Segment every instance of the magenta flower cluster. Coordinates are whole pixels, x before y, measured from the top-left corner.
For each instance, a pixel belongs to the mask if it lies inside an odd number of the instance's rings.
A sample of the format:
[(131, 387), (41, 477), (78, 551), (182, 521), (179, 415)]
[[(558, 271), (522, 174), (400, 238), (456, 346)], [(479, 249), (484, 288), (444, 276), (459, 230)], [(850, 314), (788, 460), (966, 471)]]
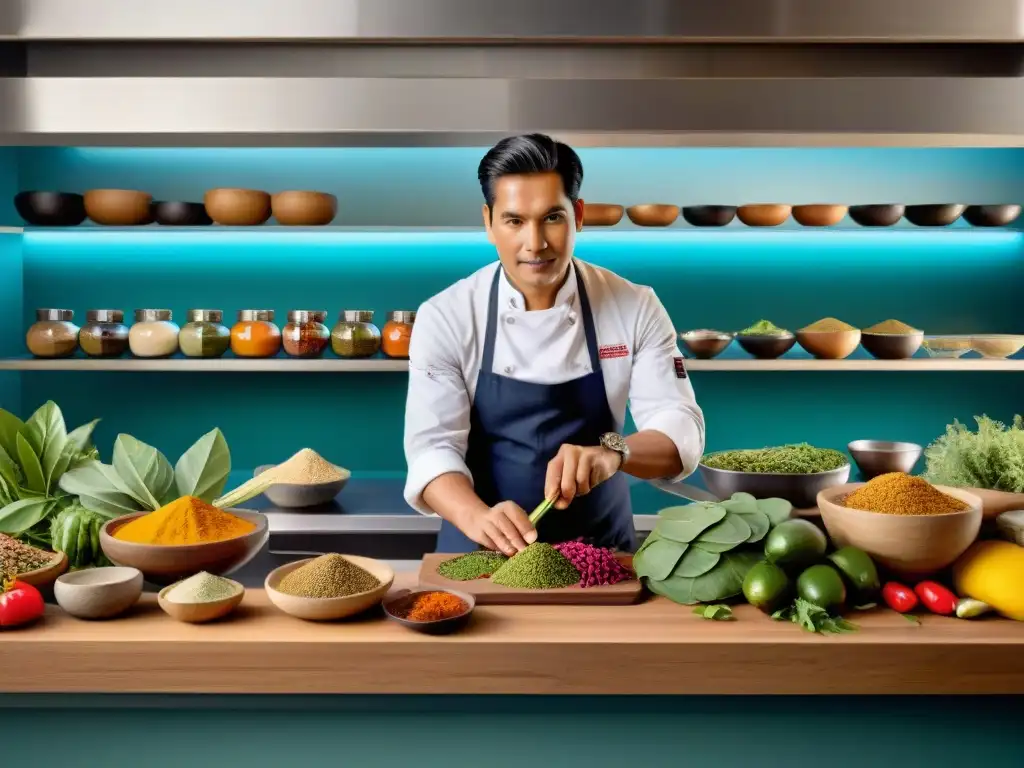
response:
[(632, 578), (633, 574), (616, 558), (612, 550), (591, 545), (579, 540), (555, 544), (554, 548), (571, 562), (580, 573), (581, 577), (579, 584), (582, 587), (602, 586), (614, 584)]

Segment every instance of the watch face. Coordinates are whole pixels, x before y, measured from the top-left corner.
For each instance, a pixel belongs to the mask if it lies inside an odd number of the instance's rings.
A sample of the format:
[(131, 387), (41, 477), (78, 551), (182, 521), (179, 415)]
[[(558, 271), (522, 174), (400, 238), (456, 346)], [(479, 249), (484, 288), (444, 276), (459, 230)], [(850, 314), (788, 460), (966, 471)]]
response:
[(625, 439), (620, 435), (613, 433), (606, 433), (602, 438), (602, 443), (610, 449), (621, 452), (625, 449)]

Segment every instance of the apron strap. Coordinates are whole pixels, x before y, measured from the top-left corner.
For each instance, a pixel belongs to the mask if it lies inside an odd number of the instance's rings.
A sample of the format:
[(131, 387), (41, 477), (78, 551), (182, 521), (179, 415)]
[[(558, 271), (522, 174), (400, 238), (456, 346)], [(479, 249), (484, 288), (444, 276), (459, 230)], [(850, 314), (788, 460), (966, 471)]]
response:
[(585, 336), (591, 363), (592, 372), (597, 373), (601, 372), (601, 366), (595, 326), (587, 292), (578, 266), (573, 259), (573, 269), (575, 270), (577, 286), (580, 302), (580, 310), (584, 326)]
[(480, 371), (489, 374), (493, 372), (493, 366), (497, 321), (497, 311), (499, 282), (503, 267), (499, 264), (495, 273), (490, 290), (487, 320)]

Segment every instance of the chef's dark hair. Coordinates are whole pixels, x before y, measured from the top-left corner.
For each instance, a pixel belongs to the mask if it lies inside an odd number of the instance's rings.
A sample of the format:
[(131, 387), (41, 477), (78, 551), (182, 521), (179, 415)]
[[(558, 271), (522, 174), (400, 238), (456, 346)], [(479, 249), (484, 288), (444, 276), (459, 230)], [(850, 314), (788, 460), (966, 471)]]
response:
[(493, 209), (494, 197), (494, 185), (501, 176), (519, 174), (555, 172), (561, 177), (566, 195), (573, 203), (577, 201), (583, 177), (582, 163), (576, 152), (566, 144), (559, 142), (544, 134), (534, 133), (509, 137), (501, 140), (484, 155), (478, 167), (478, 177), (485, 201)]

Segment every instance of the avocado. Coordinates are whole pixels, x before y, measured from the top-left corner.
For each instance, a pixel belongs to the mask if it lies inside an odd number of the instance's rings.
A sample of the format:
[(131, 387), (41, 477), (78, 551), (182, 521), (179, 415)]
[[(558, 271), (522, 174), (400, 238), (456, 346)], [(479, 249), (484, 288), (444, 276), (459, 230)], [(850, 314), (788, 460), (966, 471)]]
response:
[(791, 585), (789, 578), (782, 569), (770, 562), (763, 561), (754, 565), (748, 572), (743, 582), (742, 589), (747, 602), (764, 612), (770, 614), (783, 606), (790, 599)]
[(842, 578), (837, 570), (831, 566), (822, 564), (811, 566), (802, 572), (797, 581), (797, 592), (799, 597), (826, 610), (832, 610), (840, 608), (846, 602), (846, 589)]
[(879, 576), (873, 560), (864, 551), (852, 546), (847, 546), (836, 551), (828, 556), (829, 561), (838, 569), (846, 581), (856, 605), (872, 602), (876, 599), (881, 586)]
[(824, 555), (827, 547), (827, 537), (815, 524), (803, 519), (790, 519), (779, 524), (771, 530), (765, 540), (765, 556), (767, 560), (788, 570), (798, 572), (804, 568), (820, 561)]

